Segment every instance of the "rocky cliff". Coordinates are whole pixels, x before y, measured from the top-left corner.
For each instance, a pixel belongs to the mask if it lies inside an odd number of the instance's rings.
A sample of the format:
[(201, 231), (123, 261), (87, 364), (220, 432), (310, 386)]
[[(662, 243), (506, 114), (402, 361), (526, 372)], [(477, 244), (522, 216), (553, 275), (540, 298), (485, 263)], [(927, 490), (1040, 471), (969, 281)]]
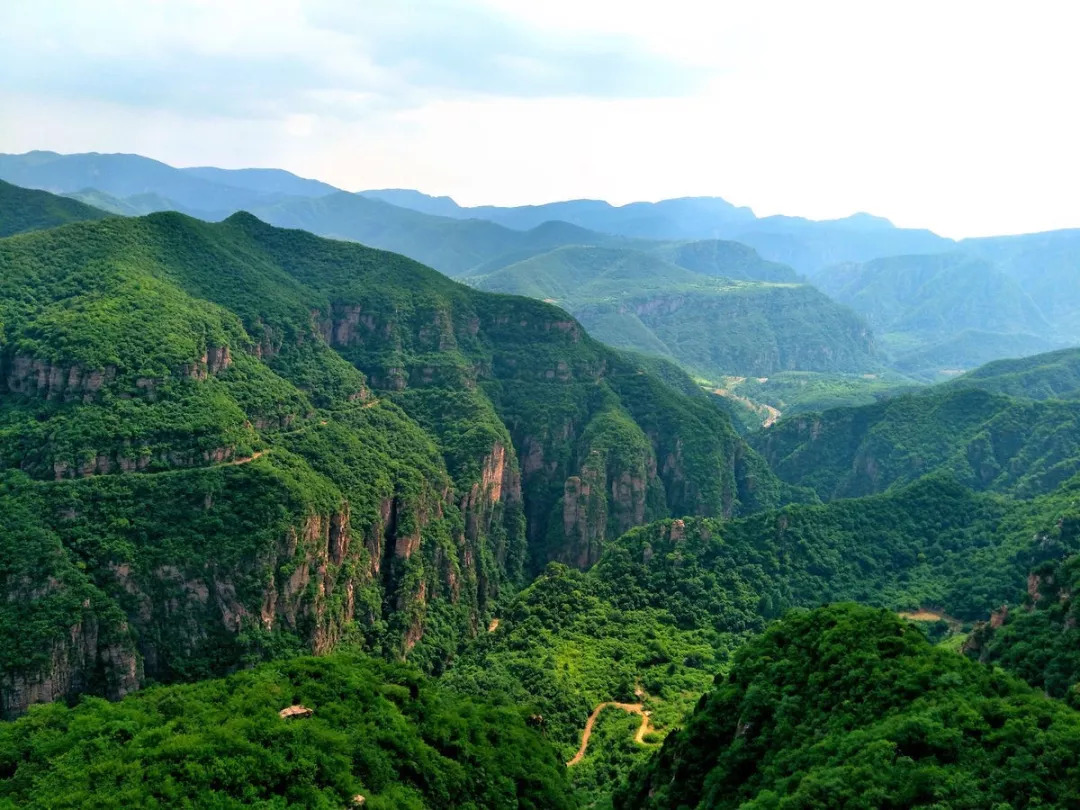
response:
[[(20, 347), (3, 360), (2, 487), (11, 531), (38, 538), (3, 548), (1, 630), (12, 651), (0, 660), (3, 711), (16, 714), (32, 702), (92, 692), (116, 697), (144, 682), (206, 678), (266, 657), (302, 651), (328, 652), (347, 639), (438, 671), (466, 638), (487, 626), (492, 600), (552, 558), (590, 566), (608, 542), (634, 524), (675, 514), (730, 515), (778, 502), (785, 492), (708, 398), (680, 394), (633, 361), (591, 340), (565, 312), (536, 301), (474, 292), (398, 256), (268, 227), (243, 214), (215, 226), (166, 214), (74, 226), (0, 242), (0, 322), (5, 346)], [(35, 300), (37, 310), (10, 303)]]

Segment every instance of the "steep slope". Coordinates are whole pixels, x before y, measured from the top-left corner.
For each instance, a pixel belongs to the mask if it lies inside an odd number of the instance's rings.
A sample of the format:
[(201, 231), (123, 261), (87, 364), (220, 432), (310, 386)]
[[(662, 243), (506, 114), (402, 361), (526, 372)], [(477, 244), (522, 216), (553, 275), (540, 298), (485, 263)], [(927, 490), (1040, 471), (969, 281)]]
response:
[(26, 189), (0, 181), (0, 238), (30, 231), (46, 229), (73, 222), (97, 220), (109, 216), (108, 212), (77, 201), (34, 190)]
[[(496, 630), (474, 643), (444, 676), (444, 683), (472, 695), (503, 695), (542, 716), (547, 734), (567, 759), (577, 750), (583, 726), (596, 705), (604, 701), (643, 702), (660, 736), (676, 727), (718, 670), (724, 672), (739, 642), (793, 606), (811, 607), (832, 600), (854, 600), (895, 610), (916, 610), (925, 605), (971, 621), (1023, 592), (1027, 569), (1078, 549), (1076, 484), (1026, 503), (974, 493), (945, 478), (936, 477), (883, 495), (816, 506), (796, 506), (732, 521), (690, 519), (659, 522), (632, 530), (607, 548), (599, 563), (584, 574), (554, 565), (502, 610)], [(635, 734), (633, 728), (620, 739), (598, 745), (572, 777), (578, 787), (598, 794), (611, 789), (612, 770), (648, 755), (648, 747), (625, 750)]]
[[(1056, 331), (1019, 284), (989, 262), (958, 253), (938, 255), (896, 256), (861, 264), (848, 264), (829, 267), (813, 277), (816, 284), (829, 295), (862, 314), (881, 337), (884, 349), (892, 354), (895, 364), (902, 370), (913, 372), (941, 369), (970, 368), (1000, 357), (1019, 354), (1031, 349), (1042, 350), (1053, 347)], [(973, 340), (963, 338), (971, 330), (977, 333)]]
[(1077, 271), (1080, 266), (1080, 230), (1074, 229), (1022, 235), (966, 239), (960, 243), (961, 249), (990, 261), (1023, 288), (1057, 330), (1071, 342), (1080, 341), (1080, 285), (1075, 284)]
[[(159, 687), (114, 704), (89, 699), (72, 709), (59, 705), (43, 707), (18, 722), (0, 724), (0, 806), (21, 808), (150, 807), (292, 807), (409, 810), (488, 807), (571, 808), (578, 806), (566, 786), (565, 768), (539, 734), (528, 727), (517, 711), (461, 700), (408, 667), (381, 663), (355, 655), (316, 659), (302, 658), (191, 686)], [(309, 709), (311, 715), (285, 719), (278, 713), (291, 705)]]
[(493, 597), (551, 558), (588, 566), (610, 538), (644, 521), (673, 514), (727, 515), (775, 504), (786, 492), (708, 398), (678, 392), (633, 361), (591, 340), (564, 312), (542, 303), (475, 292), (401, 256), (273, 228), (245, 214), (213, 226), (172, 213), (135, 219), (111, 218), (2, 240), (0, 396), (5, 534), (20, 541), (5, 545), (2, 566), (4, 653), (0, 691), (5, 713), (18, 713), (29, 703), (93, 691), (119, 697), (144, 679), (188, 679), (227, 671), (241, 662), (291, 650), (329, 651), (349, 632), (376, 649), (436, 668), (485, 621)]
[[(1024, 604), (1005, 605), (995, 611), (990, 621), (979, 624), (964, 645), (964, 651), (973, 658), (1002, 667), (1053, 697), (1062, 699), (1075, 708), (1080, 708), (1080, 631), (1078, 627), (1080, 608), (1076, 595), (1080, 586), (1080, 555), (1060, 560), (1046, 561), (1029, 574)], [(1077, 531), (1076, 518), (1069, 521), (1068, 530)]]
[(947, 385), (952, 388), (968, 387), (1011, 396), (1038, 400), (1053, 399), (1073, 399), (1080, 395), (1080, 349), (1067, 349), (1018, 359), (998, 360), (967, 373)]
[[(711, 378), (728, 373), (760, 376), (787, 369), (856, 371), (874, 367), (872, 338), (865, 326), (850, 312), (807, 285), (753, 281), (734, 281), (723, 276), (722, 254), (713, 249), (708, 274), (695, 272), (641, 251), (614, 248), (567, 246), (521, 261), (471, 281), (481, 289), (526, 295), (558, 303), (573, 313), (594, 336), (614, 346), (668, 357)], [(734, 249), (732, 275), (747, 275), (747, 252)]]
[(612, 803), (618, 808), (760, 808), (786, 806), (853, 807), (1067, 807), (1080, 801), (1080, 713), (1041, 695), (1018, 680), (931, 645), (917, 629), (885, 611), (842, 605), (789, 615), (739, 652), (733, 668), (699, 704), (684, 730), (669, 737), (660, 754), (636, 773)]
[[(567, 760), (577, 750), (583, 725), (597, 704), (604, 701), (645, 702), (652, 724), (662, 736), (676, 726), (745, 637), (789, 609), (848, 599), (900, 611), (932, 606), (970, 622), (1023, 592), (1027, 569), (1078, 549), (1076, 485), (1025, 503), (974, 493), (945, 478), (931, 478), (884, 495), (817, 505), (800, 505), (729, 521), (677, 518), (634, 529), (608, 547), (597, 565), (583, 573), (554, 565), (502, 610), (496, 630), (472, 645), (444, 676), (444, 684), (476, 696), (503, 696), (544, 717), (544, 728)], [(579, 786), (594, 774), (572, 775)]]
[(1080, 402), (1021, 400), (968, 388), (937, 387), (925, 394), (905, 395), (867, 406), (833, 409), (820, 414), (799, 415), (783, 420), (753, 437), (752, 443), (779, 476), (788, 483), (812, 487), (822, 499), (858, 496), (882, 491), (935, 471), (947, 471), (969, 487), (1026, 496), (1048, 492), (1080, 470)]

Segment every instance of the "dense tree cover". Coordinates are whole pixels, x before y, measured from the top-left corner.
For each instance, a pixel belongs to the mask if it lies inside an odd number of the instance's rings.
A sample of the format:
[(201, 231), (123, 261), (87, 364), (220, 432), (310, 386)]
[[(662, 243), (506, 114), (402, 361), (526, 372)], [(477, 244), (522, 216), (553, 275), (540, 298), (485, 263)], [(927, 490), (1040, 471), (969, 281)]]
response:
[[(943, 370), (968, 369), (994, 359), (1047, 350), (1061, 336), (1021, 285), (991, 262), (961, 252), (932, 255), (891, 256), (862, 264), (847, 264), (830, 267), (814, 276), (814, 282), (831, 296), (863, 315), (879, 336), (882, 347), (899, 370), (933, 379)], [(969, 341), (961, 338), (969, 330), (977, 330), (978, 338)]]
[(72, 222), (95, 220), (109, 216), (107, 212), (73, 200), (43, 192), (22, 188), (0, 180), (0, 238), (29, 231), (45, 229)]
[(118, 697), (146, 679), (167, 681), (221, 674), (255, 660), (305, 649), (326, 652), (347, 638), (437, 671), (465, 639), (487, 623), (494, 599), (554, 558), (585, 565), (597, 559), (606, 543), (633, 525), (677, 514), (732, 515), (811, 495), (781, 485), (734, 431), (723, 410), (675, 368), (663, 367), (665, 383), (642, 363), (593, 341), (565, 312), (540, 302), (473, 291), (401, 256), (268, 226), (245, 214), (214, 225), (167, 212), (137, 219), (109, 218), (0, 240), (0, 380), (0, 446), (9, 532), (35, 541), (3, 546), (6, 653), (0, 687), (4, 713), (17, 713), (28, 703), (89, 690)]
[(832, 409), (821, 414), (799, 415), (783, 420), (753, 437), (752, 443), (781, 478), (794, 485), (809, 486), (823, 499), (858, 496), (882, 491), (935, 471), (945, 471), (972, 489), (1004, 492), (1026, 497), (1051, 491), (1080, 470), (1080, 402), (1023, 400), (967, 387), (940, 387), (924, 393), (895, 397), (872, 405)]
[(732, 668), (700, 702), (684, 729), (670, 736), (659, 754), (633, 773), (627, 786), (618, 791), (612, 804), (620, 808), (794, 808), (827, 807), (876, 808), (946, 807), (959, 808), (1073, 806), (1080, 801), (1080, 713), (1040, 694), (1013, 677), (932, 646), (920, 631), (888, 612), (849, 604), (791, 613), (737, 653)]
[(998, 360), (967, 373), (949, 383), (949, 387), (971, 387), (999, 394), (1038, 400), (1055, 399), (1074, 399), (1080, 396), (1080, 349), (1066, 349), (1017, 359)]
[[(1026, 503), (973, 493), (946, 479), (926, 479), (894, 493), (816, 506), (794, 506), (733, 521), (701, 520), (665, 521), (628, 531), (586, 574), (554, 565), (500, 611), (498, 629), (473, 644), (443, 676), (446, 684), (471, 695), (502, 695), (544, 717), (545, 729), (567, 759), (575, 752), (586, 718), (596, 705), (607, 700), (645, 702), (661, 735), (677, 725), (716, 672), (724, 670), (740, 642), (792, 607), (811, 607), (828, 601), (854, 600), (900, 611), (929, 606), (969, 621), (984, 617), (993, 606), (1020, 598), (1027, 569), (1080, 548), (1080, 537), (1068, 529), (1079, 510), (1076, 485)], [(600, 740), (591, 768), (571, 776), (588, 795), (599, 799), (632, 760), (648, 757), (648, 747), (617, 745), (608, 759)]]
[[(481, 289), (525, 295), (557, 303), (578, 317), (592, 335), (613, 346), (666, 357), (708, 377), (723, 374), (763, 375), (786, 369), (862, 371), (876, 367), (872, 338), (863, 321), (797, 278), (792, 271), (780, 273), (745, 246), (740, 250), (692, 250), (702, 242), (657, 250), (580, 246), (560, 247), (467, 280)], [(686, 262), (692, 269), (674, 262)]]
[[(537, 731), (529, 728), (518, 711), (465, 700), (437, 686), (414, 669), (353, 655), (297, 659), (194, 685), (150, 688), (115, 704), (89, 697), (71, 709), (59, 704), (37, 707), (17, 722), (0, 724), (0, 808), (172, 808), (297, 807), (334, 809), (356, 806), (354, 797), (363, 796), (365, 810), (520, 808), (571, 808), (577, 805), (567, 786), (564, 766)], [(312, 710), (312, 716), (284, 719), (278, 712), (295, 704)]]
[[(1032, 570), (1028, 583), (1028, 592), (1022, 605), (1012, 604), (1004, 613), (1002, 625), (996, 627), (997, 622), (980, 624), (965, 645), (965, 652), (983, 661), (999, 665), (1056, 698), (1063, 699), (1075, 708), (1080, 708), (1080, 630), (1078, 626), (1080, 603), (1075, 595), (1080, 591), (1080, 557), (1073, 556), (1061, 561), (1048, 561)], [(1079, 531), (1074, 519), (1063, 523), (1062, 531)]]
[(849, 407), (872, 404), (905, 392), (921, 389), (922, 384), (903, 375), (887, 371), (859, 374), (795, 371), (773, 373), (765, 377), (726, 377), (716, 382), (726, 391), (755, 403), (772, 406), (786, 416), (826, 410), (839, 407)]

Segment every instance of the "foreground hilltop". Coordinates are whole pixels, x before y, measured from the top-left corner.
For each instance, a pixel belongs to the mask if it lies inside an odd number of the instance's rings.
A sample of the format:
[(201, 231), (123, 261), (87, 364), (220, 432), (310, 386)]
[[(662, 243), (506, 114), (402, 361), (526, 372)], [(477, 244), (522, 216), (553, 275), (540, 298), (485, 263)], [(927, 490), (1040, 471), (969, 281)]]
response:
[(462, 639), (486, 623), (491, 598), (551, 558), (589, 565), (609, 539), (636, 524), (676, 514), (731, 515), (778, 503), (790, 494), (736, 435), (724, 413), (683, 378), (681, 393), (630, 358), (592, 341), (567, 313), (537, 301), (475, 292), (401, 256), (268, 226), (246, 213), (213, 225), (168, 212), (135, 219), (111, 218), (0, 240), (2, 346), (0, 357), (4, 532), (17, 540), (3, 548), (3, 711), (88, 690), (117, 697), (144, 680), (189, 679), (226, 671), (239, 663), (291, 651), (328, 652), (350, 633), (374, 648), (438, 669)]
[(1080, 714), (1040, 694), (1015, 678), (964, 659), (953, 651), (932, 647), (920, 630), (887, 612), (847, 604), (788, 616), (738, 653), (733, 667), (700, 702), (685, 729), (669, 737), (659, 755), (635, 773), (613, 801), (617, 808), (932, 807), (1068, 807), (1080, 800)]

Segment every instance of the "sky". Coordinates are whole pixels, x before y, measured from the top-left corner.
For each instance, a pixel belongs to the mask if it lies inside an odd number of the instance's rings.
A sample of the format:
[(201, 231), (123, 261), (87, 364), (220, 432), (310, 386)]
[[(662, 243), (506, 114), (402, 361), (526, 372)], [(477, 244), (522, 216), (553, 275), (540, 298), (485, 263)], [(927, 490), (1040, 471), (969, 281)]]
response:
[(0, 15), (0, 151), (135, 152), (179, 166), (279, 167), (350, 190), (400, 187), (453, 196), (460, 204), (524, 204), (585, 197), (621, 203), (693, 195), (719, 196), (763, 215), (779, 213), (829, 219), (862, 210), (954, 237), (1080, 227), (1080, 106), (1076, 102), (1080, 49), (1074, 46), (1080, 6), (1072, 2), (969, 0), (743, 0), (224, 0), (2, 0)]

